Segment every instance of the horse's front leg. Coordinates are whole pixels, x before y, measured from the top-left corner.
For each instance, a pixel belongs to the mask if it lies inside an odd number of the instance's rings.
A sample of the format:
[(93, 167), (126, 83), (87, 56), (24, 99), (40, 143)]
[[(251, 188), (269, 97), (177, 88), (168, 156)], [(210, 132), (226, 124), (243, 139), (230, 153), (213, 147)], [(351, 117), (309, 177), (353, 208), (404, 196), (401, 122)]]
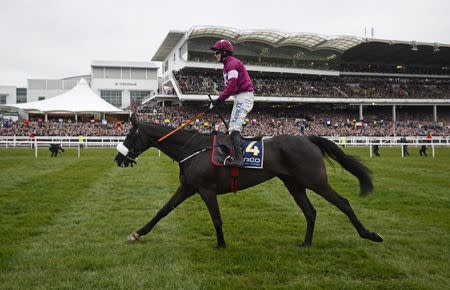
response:
[(170, 199), (158, 212), (153, 219), (152, 219), (143, 227), (136, 232), (133, 233), (128, 236), (128, 240), (133, 241), (138, 239), (142, 236), (150, 232), (157, 223), (185, 200), (196, 192), (192, 191), (194, 190), (189, 190), (185, 187), (181, 185)]
[(225, 248), (226, 246), (222, 229), (222, 221), (218, 204), (216, 192), (209, 190), (200, 190), (200, 194), (208, 209), (214, 225), (216, 233), (217, 239), (217, 248)]

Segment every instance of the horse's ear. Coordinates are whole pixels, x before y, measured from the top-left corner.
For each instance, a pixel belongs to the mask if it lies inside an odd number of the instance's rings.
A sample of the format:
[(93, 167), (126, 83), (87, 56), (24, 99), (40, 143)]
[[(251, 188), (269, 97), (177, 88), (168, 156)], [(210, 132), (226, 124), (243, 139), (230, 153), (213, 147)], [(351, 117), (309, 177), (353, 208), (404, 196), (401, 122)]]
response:
[(138, 118), (136, 113), (133, 113), (131, 116), (131, 122), (134, 127), (136, 127), (138, 124)]

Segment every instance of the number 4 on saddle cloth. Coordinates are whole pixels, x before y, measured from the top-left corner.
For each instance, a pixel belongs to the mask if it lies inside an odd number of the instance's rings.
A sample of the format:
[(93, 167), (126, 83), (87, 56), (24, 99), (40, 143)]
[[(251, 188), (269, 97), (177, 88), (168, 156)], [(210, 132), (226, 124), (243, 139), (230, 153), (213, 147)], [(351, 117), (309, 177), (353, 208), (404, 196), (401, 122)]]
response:
[[(263, 169), (264, 149), (264, 143), (262, 137), (257, 137), (255, 138), (243, 138), (243, 142), (241, 145), (243, 151), (244, 159), (244, 168)], [(230, 136), (227, 134), (221, 133), (216, 133), (213, 138), (213, 145), (212, 156), (211, 161), (213, 165), (218, 166), (223, 166), (227, 158), (232, 158), (232, 151), (233, 145)]]

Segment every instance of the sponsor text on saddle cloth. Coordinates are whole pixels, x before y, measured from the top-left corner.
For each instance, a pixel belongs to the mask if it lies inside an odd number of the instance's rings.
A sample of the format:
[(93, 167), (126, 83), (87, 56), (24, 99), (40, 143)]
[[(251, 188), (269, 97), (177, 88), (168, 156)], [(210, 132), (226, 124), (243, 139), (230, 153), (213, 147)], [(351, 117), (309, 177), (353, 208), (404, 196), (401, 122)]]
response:
[[(244, 168), (263, 169), (264, 149), (264, 143), (262, 138), (250, 139), (244, 138), (244, 141), (241, 145), (244, 155)], [(231, 158), (231, 151), (232, 146), (231, 141), (228, 135), (221, 133), (217, 133), (213, 139), (213, 145), (212, 156), (211, 161), (213, 165), (218, 166), (224, 166), (225, 161), (227, 158)]]

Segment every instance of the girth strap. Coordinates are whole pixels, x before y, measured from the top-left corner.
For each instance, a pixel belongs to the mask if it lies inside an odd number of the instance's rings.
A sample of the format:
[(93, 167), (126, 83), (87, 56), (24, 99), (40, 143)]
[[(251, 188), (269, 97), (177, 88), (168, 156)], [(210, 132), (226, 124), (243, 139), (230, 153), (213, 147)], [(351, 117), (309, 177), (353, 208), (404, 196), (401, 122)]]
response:
[(231, 175), (231, 191), (232, 191), (236, 194), (239, 188), (238, 180), (239, 174), (239, 168), (237, 167), (231, 167), (230, 171)]

